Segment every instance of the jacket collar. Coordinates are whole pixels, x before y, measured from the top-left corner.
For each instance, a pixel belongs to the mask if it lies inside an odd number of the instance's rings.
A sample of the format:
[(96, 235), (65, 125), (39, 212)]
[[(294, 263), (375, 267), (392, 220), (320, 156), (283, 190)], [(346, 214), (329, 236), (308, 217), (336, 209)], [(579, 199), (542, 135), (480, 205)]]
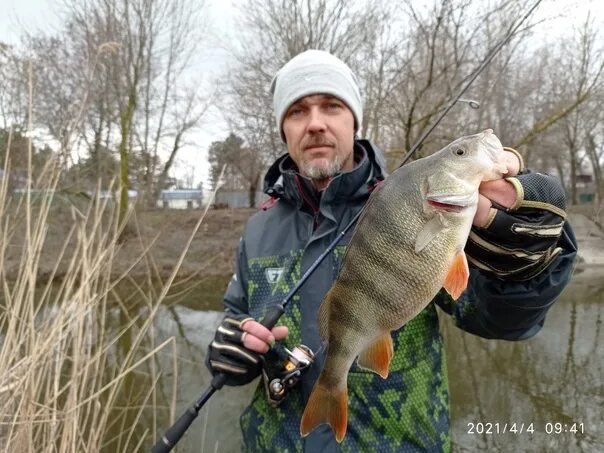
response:
[(278, 198), (293, 204), (299, 209), (306, 209), (314, 213), (318, 212), (320, 207), (333, 204), (343, 200), (352, 200), (367, 197), (377, 181), (384, 179), (386, 175), (385, 164), (382, 151), (366, 140), (355, 140), (354, 149), (357, 163), (351, 171), (337, 174), (320, 194), (314, 187), (311, 180), (299, 174), (298, 169), (288, 153), (278, 158), (269, 169), (264, 180), (264, 192), (274, 198)]

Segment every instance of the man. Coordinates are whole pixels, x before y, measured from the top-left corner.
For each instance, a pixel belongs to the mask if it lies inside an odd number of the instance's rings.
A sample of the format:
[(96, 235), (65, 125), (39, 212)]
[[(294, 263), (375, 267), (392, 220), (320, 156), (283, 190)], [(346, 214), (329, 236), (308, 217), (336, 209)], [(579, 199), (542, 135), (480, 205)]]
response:
[[(466, 250), (472, 268), (468, 288), (456, 303), (443, 290), (427, 308), (401, 329), (392, 333), (395, 352), (387, 380), (354, 364), (348, 376), (349, 417), (347, 434), (341, 445), (336, 442), (329, 425), (322, 425), (305, 438), (300, 437), (299, 424), (304, 407), (324, 360), (324, 351), (278, 408), (271, 407), (267, 402), (261, 384), (241, 420), (246, 451), (450, 451), (447, 375), (435, 304), (454, 317), (459, 328), (486, 338), (518, 340), (534, 336), (543, 325), (546, 312), (568, 281), (577, 247), (570, 226), (564, 223), (564, 191), (553, 177), (524, 171), (521, 157), (514, 150), (508, 150), (508, 178), (483, 184), (472, 232)], [(292, 300), (278, 326), (270, 331), (258, 323), (272, 305), (279, 303), (321, 253), (365, 203), (373, 187), (386, 176), (381, 152), (370, 142), (353, 138), (362, 123), (362, 103), (356, 77), (342, 61), (325, 52), (310, 50), (295, 57), (276, 74), (271, 87), (277, 124), (288, 151), (269, 168), (264, 186), (273, 201), (249, 220), (238, 248), (236, 270), (225, 294), (226, 316), (210, 346), (207, 363), (213, 373), (228, 373), (230, 386), (245, 384), (259, 375), (261, 358), (275, 342), (282, 340), (289, 349), (301, 343), (316, 351), (321, 350), (316, 315), (321, 301), (335, 279), (347, 238), (320, 266)]]

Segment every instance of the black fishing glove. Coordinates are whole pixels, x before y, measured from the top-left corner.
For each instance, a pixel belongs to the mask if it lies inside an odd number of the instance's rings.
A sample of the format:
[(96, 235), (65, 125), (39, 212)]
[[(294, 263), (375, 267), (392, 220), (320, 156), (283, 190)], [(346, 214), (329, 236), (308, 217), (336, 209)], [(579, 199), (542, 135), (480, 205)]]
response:
[(545, 174), (522, 171), (515, 177), (505, 178), (515, 186), (517, 194), (516, 202), (508, 209), (498, 206), (492, 207), (487, 224), (483, 227), (472, 227), (465, 250), (470, 265), (504, 280), (514, 280), (519, 281), (531, 279), (543, 271), (559, 254), (562, 250), (557, 244), (566, 218), (566, 202), (564, 189), (558, 178)]
[(242, 385), (249, 383), (261, 373), (261, 367), (260, 356), (255, 352), (251, 351), (243, 346), (243, 341), (247, 333), (242, 331), (242, 327), (245, 322), (254, 319), (247, 315), (227, 314), (217, 330), (214, 338), (209, 347), (206, 363), (212, 374), (223, 373), (229, 376), (225, 384), (233, 386)]

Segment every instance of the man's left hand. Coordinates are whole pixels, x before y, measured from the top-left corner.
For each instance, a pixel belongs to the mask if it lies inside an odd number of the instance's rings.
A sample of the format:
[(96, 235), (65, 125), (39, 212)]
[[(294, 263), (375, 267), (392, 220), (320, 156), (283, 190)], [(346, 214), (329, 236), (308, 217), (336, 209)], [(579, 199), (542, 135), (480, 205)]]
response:
[(501, 179), (482, 183), (479, 190), (479, 203), (466, 249), (470, 265), (503, 279), (514, 280), (525, 280), (536, 276), (550, 264), (560, 252), (560, 248), (556, 247), (566, 215), (564, 189), (557, 179), (549, 175), (524, 171), (522, 159), (516, 151), (506, 148), (508, 171)]

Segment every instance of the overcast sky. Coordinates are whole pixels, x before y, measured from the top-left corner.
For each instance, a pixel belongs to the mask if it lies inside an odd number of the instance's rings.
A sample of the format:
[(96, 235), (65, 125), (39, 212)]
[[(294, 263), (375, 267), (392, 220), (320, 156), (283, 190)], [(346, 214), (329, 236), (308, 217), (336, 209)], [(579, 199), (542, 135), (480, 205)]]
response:
[[(0, 41), (16, 45), (24, 29), (29, 31), (57, 29), (61, 21), (59, 10), (62, 0), (1, 0), (2, 6), (0, 17)], [(194, 58), (193, 70), (203, 74), (204, 79), (208, 82), (223, 70), (226, 60), (226, 53), (220, 47), (219, 41), (227, 42), (236, 38), (233, 25), (237, 11), (234, 5), (240, 4), (243, 0), (208, 0), (207, 14), (214, 38), (209, 40), (210, 46)], [(205, 189), (209, 189), (208, 176), (207, 149), (212, 141), (226, 138), (228, 131), (225, 123), (219, 112), (213, 111), (204, 120), (199, 133), (195, 134), (193, 146), (188, 146), (181, 151), (174, 173), (179, 178), (193, 170), (195, 184), (203, 180)], [(556, 14), (565, 15), (564, 19), (548, 21), (538, 26), (539, 33), (544, 38), (569, 31), (573, 23), (583, 22), (589, 10), (602, 24), (604, 15), (604, 1), (589, 0), (585, 1), (567, 0), (544, 0), (532, 19), (537, 20), (551, 17)]]
[[(61, 0), (0, 0), (2, 6), (0, 16), (0, 42), (18, 45), (23, 29), (31, 33), (40, 30), (49, 31), (59, 28), (61, 23), (60, 10)], [(206, 16), (211, 27), (211, 35), (207, 37), (208, 46), (199, 54), (193, 57), (192, 73), (199, 71), (207, 85), (223, 71), (227, 53), (220, 46), (220, 41), (227, 41), (232, 33), (234, 18), (237, 14), (234, 5), (241, 0), (206, 0), (208, 4)], [(228, 134), (226, 123), (217, 110), (208, 113), (202, 123), (199, 131), (192, 138), (194, 145), (186, 146), (181, 150), (173, 171), (176, 177), (182, 178), (193, 170), (195, 186), (202, 180), (206, 192), (210, 189), (209, 178), (209, 167), (207, 161), (207, 149), (212, 141), (225, 139)]]

